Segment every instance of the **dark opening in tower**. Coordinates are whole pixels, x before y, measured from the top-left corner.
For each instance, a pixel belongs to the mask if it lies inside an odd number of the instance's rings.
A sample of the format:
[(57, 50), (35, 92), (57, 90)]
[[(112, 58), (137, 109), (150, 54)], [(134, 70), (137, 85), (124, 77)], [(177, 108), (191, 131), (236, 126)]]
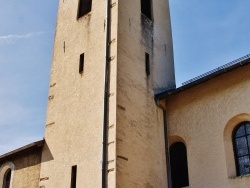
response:
[(145, 16), (151, 20), (152, 20), (152, 4), (151, 0), (141, 0), (141, 13), (145, 15)]
[(79, 66), (79, 73), (82, 74), (84, 69), (84, 53), (80, 55)]
[(92, 0), (79, 0), (78, 11), (78, 15), (77, 17), (79, 18), (85, 15), (90, 12), (91, 12), (92, 4)]
[(145, 71), (147, 76), (151, 75), (150, 74), (150, 57), (148, 53), (145, 53)]
[(77, 174), (77, 166), (72, 166), (71, 177), (71, 187), (69, 188), (76, 188), (76, 184)]

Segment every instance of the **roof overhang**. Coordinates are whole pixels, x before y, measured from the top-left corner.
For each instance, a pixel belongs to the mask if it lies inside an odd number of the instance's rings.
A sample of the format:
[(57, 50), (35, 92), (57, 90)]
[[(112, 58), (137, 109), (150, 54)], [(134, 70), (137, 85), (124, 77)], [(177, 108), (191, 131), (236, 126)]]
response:
[(39, 140), (41, 141), (34, 142), (32, 143), (17, 149), (7, 153), (0, 156), (0, 162), (3, 161), (4, 161), (17, 156), (26, 152), (27, 152), (43, 147), (44, 143), (44, 140)]
[(250, 55), (248, 55), (222, 66), (217, 68), (202, 75), (190, 80), (191, 81), (185, 82), (188, 83), (184, 85), (175, 89), (167, 90), (163, 92), (159, 93), (155, 95), (155, 99), (156, 101), (160, 101), (164, 99), (168, 96), (176, 94), (191, 88), (195, 86), (203, 83), (209, 80), (224, 74), (228, 72), (232, 71), (240, 67), (250, 64)]

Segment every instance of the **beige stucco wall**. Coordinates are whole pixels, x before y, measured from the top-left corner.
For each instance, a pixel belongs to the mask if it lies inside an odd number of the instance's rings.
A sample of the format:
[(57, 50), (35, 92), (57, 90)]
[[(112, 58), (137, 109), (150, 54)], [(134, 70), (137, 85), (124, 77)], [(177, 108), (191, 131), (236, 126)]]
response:
[(4, 161), (0, 163), (0, 173), (2, 173), (1, 169), (2, 170), (4, 170), (5, 166), (9, 166), (6, 168), (12, 167), (12, 188), (37, 188), (39, 184), (40, 171), (41, 155), (41, 149), (37, 149), (30, 152), (27, 152), (15, 157), (10, 158), (8, 161)]
[[(102, 138), (103, 120), (104, 88), (105, 58), (106, 34), (106, 0), (92, 0), (92, 11), (85, 16), (77, 20), (78, 0), (60, 0), (59, 7), (57, 25), (55, 35), (54, 50), (50, 81), (49, 98), (47, 113), (45, 136), (46, 145), (43, 151), (41, 170), (41, 178), (46, 178), (46, 180), (40, 182), (40, 186), (48, 188), (56, 188), (54, 187), (67, 188), (70, 186), (71, 176), (71, 167), (77, 164), (77, 186), (88, 188), (101, 187)], [(114, 94), (110, 99), (110, 106), (116, 106), (116, 59), (112, 60), (111, 81), (111, 90)], [(115, 6), (112, 10), (112, 37), (116, 38), (117, 25), (115, 20), (117, 13)], [(84, 70), (83, 74), (79, 74), (79, 55), (85, 53)], [(116, 108), (111, 107), (110, 110), (110, 122), (115, 122), (115, 112)], [(113, 144), (113, 148), (109, 147), (109, 159), (115, 159), (115, 149)], [(111, 52), (116, 58), (116, 42), (111, 48)], [(111, 132), (108, 140), (114, 140), (114, 135), (111, 139)], [(108, 180), (114, 183), (114, 176)], [(65, 53), (64, 50), (64, 41), (65, 43)], [(112, 134), (115, 135), (115, 130)]]
[(166, 102), (168, 116), (167, 119), (169, 127), (169, 131), (170, 143), (180, 140), (185, 142), (187, 150), (189, 177), (190, 187), (194, 188), (198, 188), (202, 187), (211, 188), (217, 187), (222, 188), (237, 188), (249, 187), (250, 183), (250, 177), (236, 177), (235, 165), (233, 153), (233, 147), (231, 138), (233, 130), (237, 124), (243, 121), (250, 121), (250, 100), (249, 96), (250, 92), (250, 65), (247, 65), (213, 79), (172, 96), (169, 96)]
[[(163, 113), (161, 109), (157, 108), (154, 101), (154, 93), (164, 88), (170, 88), (175, 86), (171, 30), (168, 8), (168, 1), (164, 0), (152, 1), (153, 5), (153, 22), (146, 19), (141, 13), (140, 1), (128, 0), (119, 0), (118, 31), (118, 55), (117, 88), (117, 161), (117, 187), (121, 188), (142, 187), (167, 187), (167, 182), (163, 127)], [(150, 76), (147, 78), (145, 71), (145, 52), (150, 53)]]
[[(171, 30), (167, 1), (163, 0), (154, 3), (154, 22), (150, 30), (148, 23), (141, 23), (140, 1), (124, 0), (112, 0), (111, 17), (111, 33), (110, 54), (111, 58), (110, 67), (109, 120), (108, 126), (107, 183), (108, 187), (166, 187), (166, 168), (164, 142), (162, 110), (156, 107), (154, 100), (154, 93), (163, 89), (174, 87), (174, 71), (172, 45)], [(45, 145), (43, 150), (41, 170), (40, 181), (40, 187), (52, 188), (56, 187), (65, 188), (70, 186), (71, 176), (71, 167), (77, 164), (77, 186), (89, 188), (101, 187), (101, 182), (102, 140), (104, 83), (106, 26), (106, 1), (92, 0), (92, 12), (76, 21), (78, 1), (60, 0), (57, 25), (55, 36), (54, 49), (45, 134)], [(147, 79), (145, 73), (145, 51), (151, 55), (151, 76)], [(85, 61), (84, 72), (81, 76), (78, 72), (80, 53), (85, 53)]]

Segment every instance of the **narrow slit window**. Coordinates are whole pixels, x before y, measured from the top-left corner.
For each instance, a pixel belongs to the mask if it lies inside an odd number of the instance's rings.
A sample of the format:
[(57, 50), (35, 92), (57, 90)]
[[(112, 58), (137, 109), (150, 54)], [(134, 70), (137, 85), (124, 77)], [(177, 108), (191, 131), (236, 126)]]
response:
[(79, 68), (79, 73), (82, 74), (84, 69), (84, 53), (80, 55)]
[(77, 17), (79, 18), (89, 13), (90, 11), (91, 13), (92, 5), (92, 0), (79, 0), (78, 11), (78, 15)]
[(76, 184), (77, 174), (77, 166), (72, 166), (71, 179), (71, 188), (76, 188)]
[(151, 0), (141, 0), (141, 13), (145, 15), (145, 16), (151, 20), (152, 20), (152, 4)]
[(149, 76), (150, 74), (150, 57), (148, 53), (145, 53), (145, 67), (146, 75)]

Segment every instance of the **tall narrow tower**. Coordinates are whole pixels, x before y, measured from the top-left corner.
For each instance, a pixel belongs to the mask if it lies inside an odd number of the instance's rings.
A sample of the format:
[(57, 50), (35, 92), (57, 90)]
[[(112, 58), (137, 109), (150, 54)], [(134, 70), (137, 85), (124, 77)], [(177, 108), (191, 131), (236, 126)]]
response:
[(40, 178), (40, 187), (53, 188), (77, 188), (120, 187), (124, 188), (139, 187), (167, 187), (167, 182), (162, 111), (154, 103), (154, 93), (160, 90), (175, 87), (174, 69), (171, 30), (168, 1), (162, 0), (60, 0), (55, 38), (47, 114), (45, 134), (45, 146), (43, 150)]

